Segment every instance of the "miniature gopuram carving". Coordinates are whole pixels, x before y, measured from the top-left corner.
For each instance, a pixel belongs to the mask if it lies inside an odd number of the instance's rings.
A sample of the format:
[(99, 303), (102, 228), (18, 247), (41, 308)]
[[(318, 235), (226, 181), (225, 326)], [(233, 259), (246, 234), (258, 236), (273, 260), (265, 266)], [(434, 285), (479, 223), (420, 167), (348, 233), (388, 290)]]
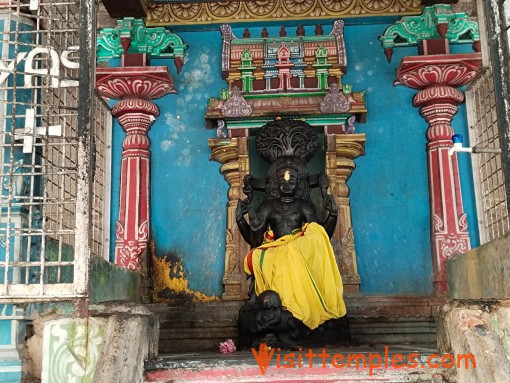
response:
[(210, 98), (206, 114), (207, 127), (218, 131), (218, 138), (209, 139), (211, 158), (223, 164), (220, 169), (230, 187), (228, 195), (226, 249), (223, 299), (244, 300), (249, 288), (243, 273), (243, 260), (250, 247), (243, 239), (235, 220), (235, 212), (239, 198), (243, 198), (243, 179), (248, 174), (254, 174), (260, 161), (257, 155), (250, 150), (250, 143), (259, 133), (262, 126), (272, 121), (285, 118), (305, 122), (316, 131), (324, 144), (319, 145), (322, 168), (316, 173), (325, 172), (331, 182), (330, 191), (339, 210), (338, 224), (334, 230), (332, 240), (334, 254), (342, 276), (344, 291), (352, 295), (359, 291), (360, 278), (358, 274), (350, 209), (349, 189), (346, 183), (355, 167), (354, 158), (364, 154), (365, 134), (353, 134), (355, 121), (363, 123), (367, 112), (364, 91), (352, 91), (350, 84), (342, 84), (342, 76), (347, 72), (347, 62), (343, 32), (343, 21), (339, 20), (334, 23), (328, 35), (321, 26), (309, 28), (297, 26), (294, 33), (289, 27), (280, 29), (277, 36), (271, 36), (267, 29), (263, 28), (258, 38), (246, 28), (242, 33), (243, 38), (236, 38), (230, 26), (221, 26), (223, 39), (222, 58), (223, 78), (228, 82), (228, 89), (222, 89), (219, 98)]
[(315, 89), (320, 90), (325, 90), (329, 83), (340, 83), (341, 77), (345, 72), (347, 63), (343, 33), (343, 21), (337, 20), (329, 35), (306, 36), (300, 33), (300, 27), (296, 32), (298, 36), (287, 36), (286, 32), (277, 37), (247, 37), (240, 39), (236, 38), (228, 24), (221, 27), (223, 39), (223, 56), (222, 67), (224, 79), (229, 83), (229, 87), (238, 86), (245, 94), (258, 93), (284, 92)]

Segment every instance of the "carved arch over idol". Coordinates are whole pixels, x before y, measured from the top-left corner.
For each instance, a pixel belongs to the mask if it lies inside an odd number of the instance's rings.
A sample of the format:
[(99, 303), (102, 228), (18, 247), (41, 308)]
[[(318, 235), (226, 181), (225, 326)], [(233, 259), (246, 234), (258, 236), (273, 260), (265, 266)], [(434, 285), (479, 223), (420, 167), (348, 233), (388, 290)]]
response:
[(318, 137), (316, 132), (306, 122), (295, 120), (276, 120), (265, 125), (256, 136), (256, 146), (258, 154), (267, 162), (272, 163), (280, 157), (287, 156), (295, 156), (305, 161), (309, 161), (317, 151), (319, 147)]
[[(279, 119), (285, 120), (304, 121), (311, 130), (318, 133), (318, 162), (314, 165), (322, 168), (315, 173), (325, 172), (331, 182), (330, 190), (339, 208), (338, 224), (335, 229), (332, 241), (336, 259), (340, 269), (346, 293), (358, 293), (360, 282), (357, 266), (349, 198), (350, 191), (347, 182), (355, 167), (354, 158), (364, 154), (365, 134), (356, 133), (357, 124), (365, 122), (367, 112), (364, 91), (353, 91), (351, 84), (342, 84), (342, 77), (347, 71), (347, 59), (344, 35), (344, 21), (338, 20), (329, 26), (321, 25), (310, 27), (296, 26), (295, 29), (288, 26), (273, 29), (263, 28), (258, 37), (247, 28), (239, 39), (229, 25), (220, 26), (223, 39), (222, 52), (222, 75), (227, 84), (218, 97), (209, 99), (205, 118), (207, 128), (216, 130), (218, 138), (210, 139), (211, 159), (222, 163), (220, 170), (230, 187), (228, 193), (224, 289), (223, 300), (244, 300), (249, 289), (243, 271), (243, 259), (251, 247), (242, 238), (235, 221), (235, 212), (239, 199), (244, 197), (242, 181), (246, 175), (260, 172), (261, 160), (267, 153), (256, 154), (254, 141), (264, 134), (260, 128), (269, 122), (277, 124)], [(298, 134), (294, 139), (300, 139)]]

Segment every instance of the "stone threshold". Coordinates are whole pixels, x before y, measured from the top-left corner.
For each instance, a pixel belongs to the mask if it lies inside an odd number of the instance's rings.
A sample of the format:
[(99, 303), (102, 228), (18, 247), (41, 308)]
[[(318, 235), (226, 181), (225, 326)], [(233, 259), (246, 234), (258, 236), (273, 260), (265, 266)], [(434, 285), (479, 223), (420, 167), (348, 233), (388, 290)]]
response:
[[(145, 382), (199, 382), (203, 383), (224, 382), (264, 382), (287, 383), (299, 381), (312, 383), (319, 382), (354, 382), (358, 383), (379, 382), (389, 382), (393, 383), (408, 382), (432, 382), (433, 377), (439, 379), (442, 370), (428, 367), (425, 362), (430, 355), (437, 353), (436, 348), (425, 345), (394, 345), (386, 347), (370, 346), (325, 348), (323, 357), (307, 356), (308, 351), (317, 354), (323, 352), (322, 348), (307, 349), (300, 351), (293, 351), (294, 368), (283, 368), (284, 359), (291, 351), (275, 350), (265, 370), (261, 371), (252, 351), (245, 351), (223, 354), (216, 352), (162, 354), (157, 360), (145, 363)], [(419, 364), (414, 368), (396, 368), (391, 365), (391, 361), (398, 353), (406, 358), (411, 354), (418, 355)], [(332, 364), (332, 357), (342, 355), (344, 361), (350, 353), (353, 357), (349, 367)], [(377, 355), (381, 356), (381, 363), (377, 368)], [(301, 354), (301, 366), (298, 361), (298, 354)], [(372, 356), (372, 368), (368, 367)], [(363, 367), (363, 357), (366, 363)], [(358, 362), (356, 367), (355, 357)]]
[[(362, 344), (436, 344), (435, 319), (437, 309), (444, 303), (445, 299), (431, 296), (359, 296), (345, 296), (347, 311), (352, 337)], [(236, 340), (238, 336), (237, 323), (239, 309), (245, 303), (242, 301), (217, 301), (204, 303), (158, 303), (148, 304), (147, 308), (158, 316), (160, 326), (159, 353), (216, 350), (219, 344), (229, 338)]]

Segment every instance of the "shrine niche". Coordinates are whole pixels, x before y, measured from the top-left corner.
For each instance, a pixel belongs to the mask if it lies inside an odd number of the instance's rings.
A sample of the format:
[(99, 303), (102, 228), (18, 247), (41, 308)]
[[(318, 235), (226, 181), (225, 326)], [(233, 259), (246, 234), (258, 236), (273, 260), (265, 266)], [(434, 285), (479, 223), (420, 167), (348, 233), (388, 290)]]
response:
[(266, 170), (255, 150), (255, 139), (260, 128), (269, 122), (281, 119), (303, 121), (318, 134), (319, 149), (308, 165), (312, 167), (311, 173), (325, 173), (330, 181), (330, 192), (338, 206), (338, 221), (331, 240), (343, 282), (345, 294), (355, 294), (359, 292), (360, 279), (357, 267), (350, 207), (348, 180), (355, 166), (354, 159), (364, 154), (365, 134), (356, 133), (356, 124), (365, 122), (366, 114), (365, 92), (352, 90), (351, 85), (342, 83), (342, 77), (347, 71), (347, 60), (343, 33), (344, 23), (340, 19), (331, 26), (299, 27), (292, 31), (289, 27), (281, 27), (274, 37), (265, 27), (256, 38), (245, 28), (242, 39), (235, 36), (230, 26), (224, 25), (221, 29), (223, 39), (222, 54), (222, 75), (228, 85), (217, 98), (210, 98), (205, 117), (208, 129), (216, 129), (218, 138), (210, 139), (211, 159), (222, 164), (220, 171), (229, 185), (228, 195), (224, 287), (223, 300), (243, 300), (247, 297), (248, 286), (243, 269), (243, 260), (251, 248), (243, 239), (236, 223), (235, 214), (239, 199), (244, 199), (243, 180), (246, 175), (263, 174)]
[[(243, 191), (247, 198), (238, 201), (236, 212), (236, 222), (243, 239), (253, 247), (244, 260), (244, 272), (251, 277), (248, 300), (239, 313), (239, 345), (243, 348), (251, 348), (263, 342), (275, 347), (294, 348), (298, 345), (338, 344), (349, 340), (349, 332), (345, 320), (346, 308), (343, 299), (343, 287), (337, 263), (330, 241), (338, 219), (338, 209), (335, 198), (328, 193), (329, 181), (324, 173), (310, 174), (307, 164), (319, 148), (318, 134), (310, 125), (300, 120), (279, 119), (265, 124), (258, 132), (256, 138), (256, 149), (259, 156), (270, 165), (266, 178), (256, 178), (248, 174), (243, 181)], [(317, 204), (311, 198), (312, 188), (319, 188), (321, 196)], [(262, 203), (254, 202), (254, 194), (257, 189), (265, 193)]]

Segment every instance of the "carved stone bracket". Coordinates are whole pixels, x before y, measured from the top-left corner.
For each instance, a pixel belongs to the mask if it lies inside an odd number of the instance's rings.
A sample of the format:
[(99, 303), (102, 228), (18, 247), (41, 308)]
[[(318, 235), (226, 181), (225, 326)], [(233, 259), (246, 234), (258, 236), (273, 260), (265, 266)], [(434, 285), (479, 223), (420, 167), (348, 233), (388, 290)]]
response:
[(249, 252), (250, 248), (248, 244), (242, 239), (237, 226), (235, 218), (235, 212), (239, 198), (244, 198), (242, 181), (245, 175), (249, 173), (248, 142), (248, 137), (239, 137), (228, 139), (209, 139), (209, 146), (211, 150), (211, 159), (216, 161), (222, 164), (220, 171), (229, 185), (227, 211), (226, 251), (225, 258), (225, 273), (223, 277), (224, 291), (222, 298), (224, 300), (241, 300), (245, 299), (248, 289), (248, 285), (244, 277), (243, 264), (245, 255)]
[(357, 270), (357, 264), (354, 243), (354, 235), (352, 226), (350, 202), (349, 195), (350, 191), (347, 182), (356, 166), (353, 160), (359, 156), (364, 155), (366, 138), (365, 134), (328, 134), (326, 144), (326, 172), (330, 182), (332, 195), (336, 195), (339, 212), (338, 222), (332, 240), (333, 246), (341, 274), (344, 286), (344, 292), (347, 294), (355, 294), (359, 293), (359, 287), (361, 280)]
[(171, 33), (169, 30), (163, 27), (147, 28), (143, 20), (131, 17), (127, 17), (117, 21), (117, 26), (114, 28), (101, 28), (97, 41), (97, 61), (102, 62), (107, 61), (112, 58), (119, 58), (126, 54), (145, 54), (151, 57), (173, 59), (179, 75), (183, 64), (184, 54), (187, 46), (179, 36)]
[(253, 110), (251, 105), (249, 105), (241, 94), (241, 92), (238, 88), (234, 86), (232, 90), (232, 93), (228, 100), (223, 104), (222, 110), (223, 116), (228, 117), (245, 117), (250, 115)]
[(446, 5), (443, 0), (441, 3), (424, 8), (422, 14), (417, 16), (409, 16), (403, 17), (394, 24), (386, 29), (383, 35), (379, 37), (388, 59), (390, 62), (394, 46), (413, 46), (432, 39), (445, 39), (447, 44), (456, 44), (471, 43), (476, 51), (480, 52), (480, 36), (478, 24), (474, 21), (469, 20), (468, 16), (464, 13), (454, 13), (450, 5)]
[(320, 105), (320, 111), (323, 113), (345, 113), (349, 112), (351, 108), (351, 104), (345, 95), (341, 93), (337, 83), (331, 85), (327, 94), (322, 101)]

